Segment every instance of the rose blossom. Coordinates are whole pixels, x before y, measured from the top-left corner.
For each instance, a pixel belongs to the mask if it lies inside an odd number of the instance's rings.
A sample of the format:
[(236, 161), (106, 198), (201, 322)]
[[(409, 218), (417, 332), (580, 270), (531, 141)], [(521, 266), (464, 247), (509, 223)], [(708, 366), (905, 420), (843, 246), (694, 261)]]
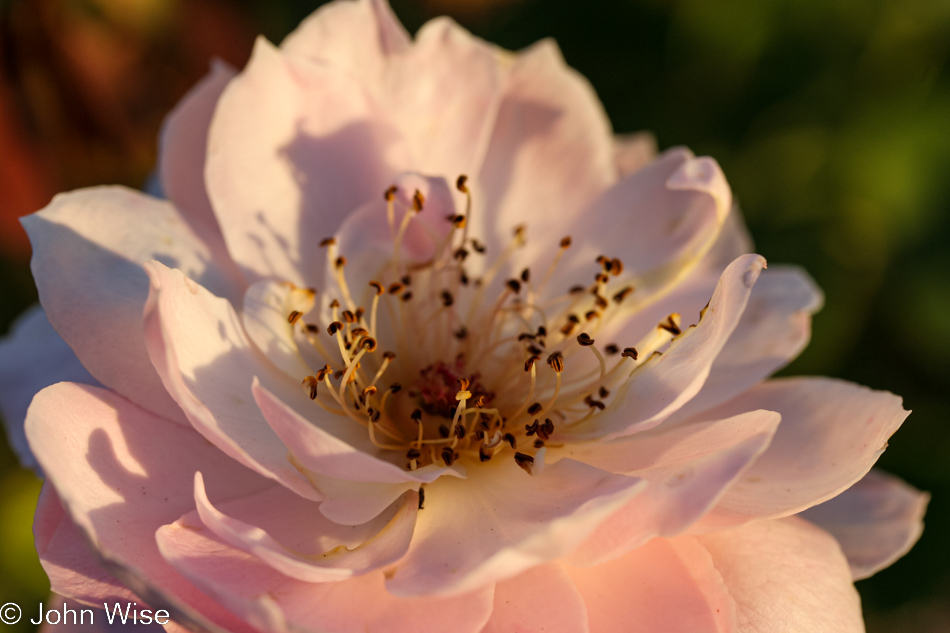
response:
[(907, 414), (894, 395), (822, 378), (764, 379), (803, 349), (821, 294), (801, 270), (766, 265), (751, 249), (719, 165), (678, 148), (653, 157), (641, 138), (615, 139), (589, 84), (565, 66), (551, 41), (512, 55), (477, 40), (447, 19), (432, 20), (411, 40), (382, 0), (328, 4), (276, 48), (261, 39), (243, 73), (218, 65), (170, 116), (163, 133), (160, 177), (168, 202), (113, 186), (66, 193), (24, 222), (34, 247), (33, 269), (44, 311), (27, 316), (4, 347), (2, 407), (7, 420), (21, 420), (27, 393), (36, 395), (13, 442), (47, 477), (34, 524), (38, 551), (56, 593), (93, 606), (126, 599), (171, 611), (175, 627), (215, 631), (577, 632), (676, 631), (861, 631), (863, 626), (853, 579), (868, 576), (905, 552), (919, 535), (926, 496), (870, 468)]

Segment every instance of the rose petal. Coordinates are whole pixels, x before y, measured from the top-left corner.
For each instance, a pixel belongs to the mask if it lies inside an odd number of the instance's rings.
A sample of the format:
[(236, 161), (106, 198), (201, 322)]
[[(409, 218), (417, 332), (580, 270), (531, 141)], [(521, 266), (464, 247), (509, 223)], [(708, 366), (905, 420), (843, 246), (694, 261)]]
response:
[(701, 537), (697, 539), (708, 551), (737, 607), (737, 631), (741, 633), (786, 633), (790, 631), (820, 631), (824, 633), (864, 633), (859, 596), (852, 583), (848, 565), (833, 537), (804, 521), (790, 518), (776, 521), (756, 521), (735, 529)]
[(453, 179), (462, 174), (470, 174), (481, 164), (493, 127), (504, 84), (504, 76), (495, 50), (485, 42), (474, 37), (448, 18), (442, 17), (428, 21), (417, 33), (412, 47), (402, 55), (390, 57), (378, 98), (405, 139), (413, 158), (412, 168), (423, 173), (436, 174)]
[(363, 79), (370, 86), (377, 84), (383, 75), (389, 57), (407, 51), (411, 43), (410, 37), (385, 0), (360, 0), (353, 2), (335, 2), (324, 5), (308, 17), (282, 42), (281, 47), (286, 52), (326, 62), (342, 68)]
[(524, 259), (529, 262), (556, 251), (558, 240), (564, 236), (585, 206), (615, 180), (610, 124), (590, 84), (566, 65), (554, 41), (545, 40), (528, 48), (512, 60), (511, 69), (488, 149), (478, 177), (475, 223), (483, 229), (474, 233), (485, 240), (491, 257), (498, 257), (509, 240), (516, 224), (529, 223), (529, 240)]
[(601, 438), (606, 439), (652, 428), (694, 396), (699, 391), (709, 374), (710, 367), (735, 329), (758, 277), (765, 264), (764, 259), (756, 254), (737, 258), (725, 271), (710, 301), (705, 315), (696, 326), (684, 332), (662, 355), (640, 360), (632, 376), (604, 412), (591, 418), (560, 431), (559, 436), (572, 440)]
[(291, 379), (299, 382), (306, 376), (314, 373), (303, 358), (294, 333), (296, 324), (292, 324), (289, 318), (292, 312), (297, 311), (306, 314), (312, 309), (314, 301), (311, 289), (298, 288), (287, 282), (279, 282), (271, 280), (263, 280), (253, 284), (249, 287), (244, 299), (243, 324), (247, 334), (261, 352)]
[(565, 449), (564, 454), (584, 453), (580, 460), (614, 472), (619, 472), (647, 480), (647, 488), (599, 526), (569, 558), (572, 564), (585, 566), (596, 565), (641, 545), (654, 536), (670, 537), (681, 533), (712, 508), (727, 489), (766, 449), (779, 425), (780, 416), (774, 412), (757, 411), (727, 419), (668, 429), (664, 425), (652, 431), (620, 439), (605, 445), (591, 445), (585, 452)]
[(43, 487), (37, 506), (34, 522), (35, 543), (40, 561), (50, 581), (52, 591), (87, 604), (96, 605), (116, 601), (126, 603), (141, 600), (105, 571), (96, 560), (80, 530), (75, 526), (63, 508), (58, 495), (52, 485), (47, 483)]
[(583, 222), (578, 222), (573, 231), (575, 244), (563, 259), (558, 282), (565, 285), (587, 284), (595, 270), (594, 263), (600, 255), (620, 258), (624, 266), (624, 274), (634, 280), (639, 295), (676, 283), (697, 265), (715, 242), (732, 203), (731, 191), (717, 163), (709, 157), (694, 157), (688, 150), (677, 149), (666, 152), (656, 160), (621, 181), (606, 191), (585, 210)]
[(494, 605), (491, 618), (486, 626), (480, 633), (526, 633), (536, 631), (547, 633), (588, 633), (587, 609), (583, 600), (566, 571), (560, 565), (552, 563), (535, 567), (517, 576), (498, 583), (495, 588)]
[(587, 568), (566, 568), (588, 608), (590, 630), (599, 633), (715, 633), (735, 632), (736, 604), (705, 549), (688, 538), (675, 539), (654, 539), (647, 544), (605, 564)]
[(99, 384), (81, 364), (71, 349), (50, 325), (43, 310), (39, 305), (35, 305), (19, 316), (12, 326), (9, 335), (0, 341), (0, 410), (8, 440), (22, 466), (38, 471), (38, 465), (29, 448), (23, 425), (28, 407), (34, 395), (42, 389), (57, 382), (68, 381), (94, 385)]
[(173, 202), (193, 229), (215, 250), (216, 259), (221, 256), (229, 260), (219, 225), (208, 197), (204, 179), (208, 132), (217, 102), (228, 83), (235, 77), (236, 71), (224, 62), (214, 61), (208, 75), (186, 94), (165, 120), (160, 140), (159, 167), (162, 188), (168, 199)]
[(286, 448), (266, 423), (253, 401), (250, 389), (252, 381), (258, 376), (289, 401), (298, 400), (300, 408), (309, 404), (301, 390), (292, 387), (286, 377), (251, 345), (242, 331), (239, 318), (229, 303), (214, 296), (179, 272), (154, 261), (145, 266), (152, 283), (144, 319), (148, 350), (166, 388), (181, 406), (194, 428), (225, 453), (250, 468), (285, 485), (304, 497), (315, 499), (320, 498), (305, 477), (286, 460)]
[(795, 358), (806, 346), (811, 334), (811, 315), (820, 309), (823, 299), (822, 293), (807, 274), (799, 269), (790, 267), (776, 267), (763, 272), (753, 290), (741, 319), (713, 364), (708, 378), (699, 393), (674, 415), (676, 419), (683, 419), (727, 401), (757, 384)]
[(247, 626), (213, 602), (182, 577), (163, 560), (155, 546), (154, 530), (193, 508), (192, 475), (199, 467), (215, 474), (210, 486), (215, 498), (228, 499), (253, 492), (271, 484), (242, 467), (203, 440), (194, 430), (162, 419), (110, 391), (90, 386), (60, 383), (37, 393), (27, 415), (26, 429), (29, 442), (48, 479), (56, 489), (69, 516), (87, 541), (95, 545), (97, 558), (104, 569), (149, 604), (168, 608), (177, 622), (203, 630), (218, 630), (216, 624), (230, 631), (248, 631)]
[(866, 578), (891, 564), (906, 553), (920, 537), (923, 529), (922, 520), (930, 495), (917, 490), (897, 478), (877, 470), (872, 470), (850, 488), (834, 498), (804, 511), (801, 516), (832, 534), (841, 546), (850, 565), (852, 576), (855, 580)]
[(489, 585), (469, 594), (446, 598), (431, 596), (416, 598), (397, 598), (385, 590), (383, 573), (376, 573), (338, 582), (308, 583), (286, 577), (253, 557), (221, 543), (200, 523), (183, 516), (179, 521), (160, 529), (156, 536), (160, 548), (167, 560), (210, 595), (227, 606), (242, 619), (261, 630), (277, 632), (292, 631), (332, 631), (336, 633), (443, 633), (447, 630), (462, 633), (478, 633), (488, 619), (491, 610), (493, 587)]
[(658, 153), (656, 136), (650, 132), (640, 132), (635, 134), (615, 135), (614, 140), (614, 159), (618, 177), (624, 177), (637, 171), (656, 159)]
[(141, 317), (148, 291), (147, 278), (140, 264), (155, 258), (182, 269), (221, 296), (235, 297), (241, 286), (211, 260), (211, 252), (168, 202), (160, 201), (121, 187), (102, 187), (58, 195), (45, 209), (22, 220), (33, 245), (32, 269), (41, 301), (49, 320), (91, 374), (100, 382), (167, 419), (185, 421), (181, 411), (164, 390), (145, 349)]
[(793, 378), (773, 380), (758, 386), (727, 403), (702, 415), (717, 417), (755, 409), (768, 409), (781, 413), (782, 421), (770, 447), (727, 493), (714, 511), (703, 520), (704, 529), (739, 523), (754, 519), (788, 516), (834, 497), (862, 478), (882, 453), (889, 439), (910, 412), (903, 410), (900, 397), (841, 381), (824, 378)]
[[(611, 474), (569, 459), (563, 459), (531, 477), (522, 471), (511, 457), (499, 457), (470, 470), (469, 479), (442, 478), (425, 487), (425, 506), (418, 517), (416, 533), (408, 554), (388, 580), (387, 586), (395, 595), (425, 595), (458, 593), (515, 575), (531, 567), (563, 556), (572, 550), (603, 521), (642, 489), (641, 481), (634, 478)], [(474, 535), (465, 540), (461, 535)]]
[(317, 247), (321, 239), (333, 235), (347, 215), (365, 201), (382, 195), (400, 165), (408, 165), (400, 139), (354, 77), (344, 71), (295, 56), (285, 55), (263, 40), (258, 40), (247, 68), (229, 84), (220, 99), (210, 131), (206, 173), (208, 192), (231, 254), (252, 281), (272, 276), (304, 286), (317, 284), (322, 279), (326, 254)]
[[(418, 494), (410, 493), (396, 510), (356, 528), (347, 529), (344, 540), (340, 538), (341, 526), (322, 518), (312, 503), (280, 487), (228, 504), (235, 511), (246, 516), (251, 523), (227, 515), (213, 506), (207, 496), (200, 471), (195, 476), (195, 499), (199, 518), (217, 537), (232, 547), (248, 553), (287, 576), (309, 582), (337, 581), (371, 572), (395, 562), (405, 554), (412, 536), (418, 505)], [(265, 525), (275, 534), (270, 534)]]

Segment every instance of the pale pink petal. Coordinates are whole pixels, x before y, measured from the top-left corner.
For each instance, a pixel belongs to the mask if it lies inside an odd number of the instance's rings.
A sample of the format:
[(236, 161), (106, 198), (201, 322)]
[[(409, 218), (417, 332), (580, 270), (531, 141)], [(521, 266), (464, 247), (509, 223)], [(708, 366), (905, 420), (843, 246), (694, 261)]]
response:
[(497, 583), (495, 587), (494, 603), (491, 618), (481, 633), (588, 633), (587, 607), (563, 566), (552, 563), (535, 567), (513, 578)]
[(847, 562), (836, 542), (830, 535), (801, 520), (791, 518), (775, 521), (756, 521), (738, 528), (697, 538), (711, 555), (712, 559), (737, 607), (737, 633), (786, 633), (790, 632), (863, 633), (864, 629), (858, 593), (853, 586)]
[(169, 606), (179, 623), (217, 630), (212, 621), (231, 631), (248, 631), (247, 627), (205, 596), (163, 560), (154, 542), (155, 530), (194, 508), (192, 478), (198, 467), (215, 475), (208, 485), (214, 498), (225, 500), (257, 491), (270, 483), (234, 462), (201, 438), (194, 430), (162, 419), (108, 390), (62, 382), (38, 393), (27, 415), (26, 430), (30, 444), (51, 485), (55, 486), (64, 507), (86, 541), (95, 545), (100, 565), (148, 604)]
[(701, 391), (676, 414), (676, 419), (682, 419), (718, 405), (740, 394), (768, 377), (797, 356), (807, 344), (811, 334), (811, 316), (822, 306), (823, 296), (809, 276), (799, 269), (790, 267), (774, 267), (763, 272), (753, 290), (739, 323), (713, 364), (708, 378)]
[[(644, 491), (632, 499), (600, 526), (568, 559), (574, 564), (586, 566), (598, 564), (641, 545), (654, 536), (670, 537), (680, 534), (712, 508), (727, 489), (765, 451), (779, 424), (780, 416), (774, 412), (757, 411), (727, 419), (668, 431), (664, 425), (655, 430), (611, 442), (601, 450), (594, 444), (581, 459), (604, 468), (644, 479), (648, 485)], [(563, 452), (569, 456), (573, 452), (568, 448)]]
[(219, 539), (231, 546), (254, 556), (276, 570), (290, 577), (309, 582), (337, 581), (375, 571), (395, 562), (405, 554), (411, 539), (418, 509), (418, 495), (410, 492), (398, 507), (368, 523), (348, 529), (345, 540), (338, 537), (342, 527), (321, 517), (312, 503), (278, 486), (268, 491), (229, 504), (239, 513), (247, 515), (247, 522), (216, 509), (208, 499), (200, 471), (195, 476), (195, 499), (199, 518)]
[(254, 397), (265, 418), (293, 455), (297, 463), (312, 472), (329, 477), (357, 482), (400, 483), (406, 482), (430, 483), (443, 474), (450, 473), (457, 476), (460, 472), (451, 468), (421, 469), (411, 472), (382, 459), (374, 454), (392, 455), (391, 450), (383, 453), (369, 442), (368, 436), (359, 423), (353, 420), (346, 419), (344, 424), (360, 429), (360, 442), (355, 446), (329, 433), (324, 429), (310, 422), (255, 382), (253, 389)]
[(63, 509), (59, 497), (51, 484), (46, 483), (43, 487), (37, 506), (33, 527), (37, 552), (44, 570), (49, 578), (52, 591), (87, 604), (100, 605), (104, 602), (128, 602), (141, 600), (104, 570), (90, 550), (88, 542)]
[(788, 516), (834, 497), (862, 478), (883, 452), (889, 438), (908, 415), (895, 395), (828, 378), (783, 378), (764, 383), (723, 405), (703, 414), (713, 418), (756, 409), (768, 409), (781, 413), (782, 421), (770, 447), (725, 495), (714, 511), (704, 519), (704, 528), (738, 523), (754, 519)]
[(325, 262), (325, 252), (317, 246), (321, 239), (333, 235), (344, 219), (363, 202), (381, 196), (398, 169), (408, 163), (399, 136), (355, 79), (344, 71), (298, 57), (285, 55), (263, 40), (258, 40), (247, 68), (230, 83), (220, 98), (210, 132), (206, 173), (208, 192), (231, 254), (252, 281), (271, 276), (303, 285), (314, 285), (322, 279)]
[[(314, 373), (302, 356), (297, 340), (294, 335), (295, 324), (290, 323), (289, 317), (293, 311), (298, 311), (306, 315), (313, 308), (314, 300), (311, 289), (298, 288), (290, 283), (270, 280), (262, 280), (251, 285), (244, 297), (243, 324), (248, 337), (264, 355), (291, 379), (299, 382), (305, 377)], [(303, 327), (302, 320), (297, 327)]]
[(737, 259), (725, 270), (703, 317), (696, 326), (687, 330), (671, 343), (667, 351), (661, 355), (639, 360), (632, 376), (604, 412), (559, 432), (565, 439), (605, 439), (648, 429), (658, 424), (694, 396), (702, 387), (716, 358), (735, 329), (765, 262), (760, 255), (747, 255)]
[(286, 52), (326, 62), (344, 69), (371, 85), (379, 82), (386, 68), (388, 58), (396, 54), (404, 53), (410, 47), (410, 37), (393, 13), (386, 0), (357, 0), (348, 2), (334, 2), (324, 5), (307, 18), (282, 42), (281, 47)]
[(301, 407), (312, 405), (298, 388), (247, 340), (238, 317), (230, 303), (213, 295), (177, 270), (172, 270), (154, 261), (145, 266), (151, 280), (151, 289), (144, 317), (147, 345), (152, 361), (169, 393), (181, 406), (193, 427), (225, 453), (248, 467), (287, 486), (302, 496), (313, 499), (320, 498), (308, 481), (286, 460), (286, 448), (269, 427), (255, 404), (251, 390), (251, 382), (258, 377), (287, 400)]
[(726, 633), (735, 631), (736, 605), (707, 551), (689, 538), (655, 539), (647, 544), (605, 564), (586, 568), (565, 567), (588, 608), (590, 631), (600, 633)]
[(717, 274), (736, 258), (744, 254), (755, 252), (752, 239), (746, 226), (738, 205), (734, 200), (732, 208), (726, 217), (720, 230), (719, 236), (701, 261), (697, 266), (697, 270), (708, 273)]
[(890, 565), (909, 550), (921, 535), (923, 528), (922, 519), (931, 495), (917, 490), (895, 477), (878, 470), (872, 470), (853, 486), (839, 495), (800, 514), (804, 518), (816, 524), (833, 535), (841, 546), (849, 562), (853, 578), (857, 580), (865, 578)]
[(141, 312), (148, 294), (148, 280), (140, 264), (155, 259), (177, 266), (221, 296), (236, 297), (242, 286), (211, 260), (211, 252), (170, 204), (121, 187), (102, 187), (58, 195), (44, 210), (22, 219), (33, 246), (32, 270), (48, 320), (90, 373), (103, 384), (168, 419), (184, 420), (182, 413), (163, 388), (145, 350)]
[(635, 478), (612, 474), (566, 458), (532, 475), (523, 472), (511, 457), (498, 458), (471, 469), (468, 480), (444, 477), (425, 487), (425, 506), (417, 518), (417, 529), (409, 552), (388, 580), (387, 587), (397, 595), (454, 594), (513, 576), (535, 565), (559, 558), (570, 552), (602, 522), (642, 489), (642, 482)]
[(656, 159), (658, 151), (656, 136), (650, 132), (640, 132), (631, 134), (618, 135), (614, 136), (614, 159), (618, 177), (624, 177), (637, 171)]
[[(349, 434), (350, 443), (310, 422), (291, 409), (272, 394), (255, 382), (253, 389), (254, 397), (267, 422), (285, 445), (288, 456), (297, 470), (305, 475), (323, 501), (318, 511), (331, 520), (346, 525), (358, 525), (373, 519), (409, 490), (418, 490), (421, 484), (432, 482), (444, 474), (464, 478), (464, 472), (459, 464), (446, 468), (431, 464), (410, 473), (383, 458), (398, 455), (390, 451), (381, 452), (370, 443), (365, 432), (355, 439)], [(363, 428), (357, 421), (344, 418), (344, 424), (361, 432)]]
[(215, 255), (228, 257), (224, 246), (220, 228), (207, 194), (204, 177), (208, 135), (213, 114), (219, 98), (227, 85), (236, 74), (235, 70), (223, 62), (215, 61), (208, 75), (192, 89), (169, 114), (165, 120), (160, 141), (160, 157), (159, 168), (162, 188), (168, 199), (173, 202), (193, 229), (215, 248)]
[(563, 259), (558, 282), (567, 286), (588, 283), (597, 270), (594, 264), (599, 255), (621, 258), (625, 275), (633, 278), (639, 294), (677, 282), (698, 264), (716, 240), (732, 203), (731, 191), (718, 164), (709, 157), (695, 157), (687, 150), (675, 149), (666, 152), (656, 160), (613, 186), (585, 210), (584, 219), (573, 227), (574, 244)]
[(586, 205), (608, 187), (615, 178), (610, 124), (590, 84), (566, 65), (554, 41), (547, 40), (531, 46), (514, 59), (487, 153), (477, 179), (475, 225), (483, 228), (474, 234), (487, 242), (489, 256), (498, 257), (508, 242), (515, 225), (528, 222), (528, 261), (556, 252), (558, 242), (568, 231)]
[(255, 558), (221, 543), (196, 518), (187, 516), (157, 531), (157, 541), (166, 559), (205, 591), (230, 609), (243, 620), (263, 631), (274, 632), (294, 631), (350, 633), (478, 633), (488, 619), (492, 606), (493, 587), (489, 585), (469, 594), (445, 598), (433, 596), (414, 598), (398, 598), (386, 591), (383, 573), (375, 573), (338, 582), (308, 583), (289, 578), (268, 567)]
[(39, 305), (35, 305), (19, 316), (13, 324), (7, 337), (0, 339), (0, 411), (9, 444), (16, 454), (22, 466), (36, 470), (38, 466), (26, 440), (23, 423), (30, 403), (35, 393), (52, 384), (63, 381), (75, 382), (94, 385), (98, 383), (80, 363), (72, 350), (50, 325), (43, 310)]
[(471, 174), (481, 163), (490, 137), (503, 90), (505, 77), (495, 49), (484, 41), (477, 39), (448, 18), (440, 17), (426, 23), (416, 35), (414, 45), (402, 55), (391, 57), (377, 98), (404, 137), (413, 159), (411, 167), (420, 172), (439, 175), (454, 180), (459, 174)]

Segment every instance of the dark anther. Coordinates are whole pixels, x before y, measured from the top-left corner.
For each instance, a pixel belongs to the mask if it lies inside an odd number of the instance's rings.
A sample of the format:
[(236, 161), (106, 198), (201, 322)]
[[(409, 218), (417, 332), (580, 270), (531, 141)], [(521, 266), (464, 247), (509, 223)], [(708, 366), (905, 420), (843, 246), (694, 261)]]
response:
[(530, 271), (527, 267), (521, 272), (520, 277), (521, 281), (525, 283), (529, 282), (530, 278)]
[(560, 240), (560, 246), (562, 249), (566, 249), (571, 246), (572, 240), (570, 236), (566, 236)]
[(563, 355), (557, 351), (548, 356), (547, 362), (552, 368), (556, 372), (560, 374), (564, 369), (564, 362)]
[(452, 448), (448, 447), (444, 447), (441, 452), (441, 457), (446, 466), (451, 466), (455, 460), (456, 456), (455, 452)]
[(334, 321), (330, 323), (327, 329), (328, 334), (332, 336), (344, 328), (344, 324), (338, 321)]
[(618, 354), (620, 350), (617, 344), (612, 343), (605, 346), (604, 350), (607, 355), (613, 355)]
[(533, 470), (534, 458), (533, 456), (518, 452), (515, 452), (514, 458), (518, 466), (530, 474)]
[(602, 386), (599, 389), (599, 394), (600, 398), (607, 398), (610, 394), (609, 390), (606, 387)]
[(448, 438), (450, 434), (450, 430), (448, 426), (444, 424), (441, 424), (438, 429), (439, 433), (442, 438)]
[(345, 322), (351, 324), (356, 323), (357, 319), (355, 315), (352, 311), (348, 310), (344, 310), (341, 314)]
[(536, 433), (540, 427), (540, 422), (536, 419), (534, 422), (528, 425), (525, 425), (526, 435), (530, 437)]
[(294, 310), (288, 316), (288, 322), (295, 325), (302, 315), (302, 312)]
[(513, 450), (517, 447), (517, 442), (515, 436), (511, 433), (507, 433), (503, 435), (503, 440), (507, 442)]
[(617, 276), (621, 274), (623, 270), (623, 265), (621, 260), (615, 258), (610, 261), (611, 266), (609, 271), (613, 276)]
[(545, 444), (544, 440), (538, 439), (536, 439), (533, 444), (534, 448), (538, 449), (543, 447)]
[(403, 302), (407, 302), (412, 299), (413, 295), (411, 291), (406, 291), (408, 292), (403, 293), (400, 298)]
[(419, 190), (415, 190), (413, 197), (413, 208), (417, 213), (422, 211), (425, 203), (425, 197)]
[(319, 246), (321, 247), (325, 247), (336, 244), (336, 240), (335, 237), (328, 237), (320, 241)]
[(462, 174), (458, 176), (456, 183), (457, 188), (460, 192), (467, 193), (468, 189), (466, 184), (468, 179), (467, 175)]
[(454, 253), (454, 259), (458, 261), (464, 261), (467, 257), (469, 253), (466, 249), (462, 248), (458, 248)]
[(467, 336), (468, 332), (467, 328), (463, 325), (458, 328), (454, 333), (454, 336), (460, 340), (464, 340)]
[(627, 286), (613, 295), (613, 299), (616, 303), (620, 303), (635, 290), (632, 286)]
[(532, 355), (525, 361), (524, 368), (525, 372), (530, 372), (536, 362), (540, 360), (540, 356), (536, 355)]
[(421, 451), (415, 448), (410, 448), (406, 453), (406, 457), (411, 460), (412, 459), (418, 459), (421, 455)]
[(376, 281), (369, 281), (369, 285), (375, 289), (377, 295), (382, 295), (385, 290), (383, 286), (380, 282)]
[(399, 282), (395, 282), (389, 286), (388, 291), (391, 295), (395, 295), (401, 293), (404, 289), (404, 285)]
[(569, 288), (569, 294), (578, 294), (582, 293), (586, 291), (586, 287), (579, 285), (575, 285)]
[(481, 243), (477, 240), (473, 238), (471, 241), (471, 244), (474, 251), (480, 254), (484, 254), (486, 251), (486, 247)]
[(302, 382), (302, 384), (309, 387), (309, 396), (311, 400), (315, 400), (317, 397), (317, 388), (319, 380), (313, 376), (307, 376)]
[(527, 340), (533, 340), (535, 337), (535, 335), (531, 333), (523, 333), (518, 335), (518, 339), (517, 339), (519, 342)]
[[(487, 448), (484, 444), (479, 447), (479, 458), (481, 462), (485, 462), (490, 460), (493, 455), (492, 449)], [(478, 432), (481, 433), (484, 437), (484, 432)], [(479, 435), (476, 433), (476, 437)]]
[(417, 408), (418, 409), (414, 409), (411, 413), (410, 416), (413, 421), (417, 422), (421, 421), (422, 415), (422, 410)]
[(527, 411), (529, 415), (536, 415), (541, 411), (543, 407), (538, 401), (528, 407)]
[(337, 269), (343, 268), (346, 265), (347, 261), (345, 257), (341, 255), (335, 260), (335, 265)]
[(424, 509), (425, 495), (424, 488), (420, 487), (418, 492), (419, 496), (419, 500), (418, 507), (419, 511)]
[(401, 391), (402, 387), (400, 383), (392, 383), (389, 388), (389, 391), (394, 394), (398, 393)]
[(456, 437), (460, 440), (464, 439), (466, 434), (466, 430), (465, 426), (461, 424), (457, 424), (454, 428), (454, 433)]
[(542, 337), (546, 336), (547, 334), (546, 328), (543, 326), (539, 326), (537, 332), (537, 336)]
[(365, 337), (360, 341), (359, 346), (369, 352), (373, 352), (377, 347), (377, 342), (374, 338), (370, 337)]
[(444, 307), (451, 307), (454, 303), (454, 298), (452, 294), (447, 290), (443, 290), (441, 294), (441, 299)]
[(586, 333), (582, 333), (577, 336), (577, 342), (582, 346), (591, 346), (596, 342)]
[(672, 314), (667, 317), (667, 319), (659, 324), (658, 327), (676, 336), (680, 335), (682, 331), (676, 321), (678, 316), (679, 315)]
[(391, 185), (384, 193), (384, 199), (387, 201), (392, 201), (394, 198), (398, 190), (397, 186)]
[(622, 356), (624, 358), (632, 358), (635, 362), (638, 358), (638, 351), (633, 347), (628, 347), (623, 349)]
[(505, 282), (507, 287), (514, 293), (519, 293), (521, 288), (521, 282), (516, 279), (510, 279)]
[(305, 328), (309, 333), (315, 334), (319, 333), (320, 329), (318, 325), (314, 324), (307, 324), (306, 323)]
[(528, 344), (527, 350), (530, 354), (539, 356), (544, 352), (541, 348), (533, 344)]

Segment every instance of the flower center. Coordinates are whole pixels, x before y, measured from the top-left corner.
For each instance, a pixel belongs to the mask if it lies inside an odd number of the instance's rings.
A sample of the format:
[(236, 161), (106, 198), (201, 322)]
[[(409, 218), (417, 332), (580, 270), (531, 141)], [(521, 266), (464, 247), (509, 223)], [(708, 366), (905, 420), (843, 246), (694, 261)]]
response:
[[(302, 382), (311, 399), (331, 413), (347, 417), (366, 428), (370, 442), (411, 471), (430, 464), (450, 466), (459, 460), (480, 464), (505, 453), (530, 474), (542, 467), (545, 447), (558, 445), (558, 431), (586, 420), (606, 409), (608, 399), (634, 372), (680, 334), (678, 315), (670, 315), (633, 348), (611, 343), (598, 347), (594, 337), (619, 313), (630, 313), (634, 288), (622, 278), (623, 266), (619, 259), (598, 256), (592, 283), (553, 297), (546, 290), (572, 240), (563, 237), (538, 284), (527, 267), (516, 277), (501, 282), (498, 277), (526, 242), (525, 228), (517, 228), (508, 246), (493, 261), (480, 241), (467, 235), (472, 198), (463, 175), (456, 184), (467, 200), (465, 214), (448, 216), (452, 228), (436, 247), (433, 259), (423, 263), (406, 262), (400, 246), (414, 217), (424, 212), (425, 198), (416, 190), (411, 207), (396, 226), (394, 207), (396, 187), (386, 190), (387, 214), (393, 239), (393, 255), (377, 280), (368, 280), (367, 302), (357, 306), (345, 273), (346, 258), (337, 254), (333, 237), (323, 241), (339, 294), (329, 304), (331, 322), (325, 328), (301, 322), (302, 310), (292, 311), (287, 320), (329, 363)], [(470, 255), (485, 258), (479, 278), (470, 277), (465, 267)], [(378, 340), (397, 350), (381, 352)]]

